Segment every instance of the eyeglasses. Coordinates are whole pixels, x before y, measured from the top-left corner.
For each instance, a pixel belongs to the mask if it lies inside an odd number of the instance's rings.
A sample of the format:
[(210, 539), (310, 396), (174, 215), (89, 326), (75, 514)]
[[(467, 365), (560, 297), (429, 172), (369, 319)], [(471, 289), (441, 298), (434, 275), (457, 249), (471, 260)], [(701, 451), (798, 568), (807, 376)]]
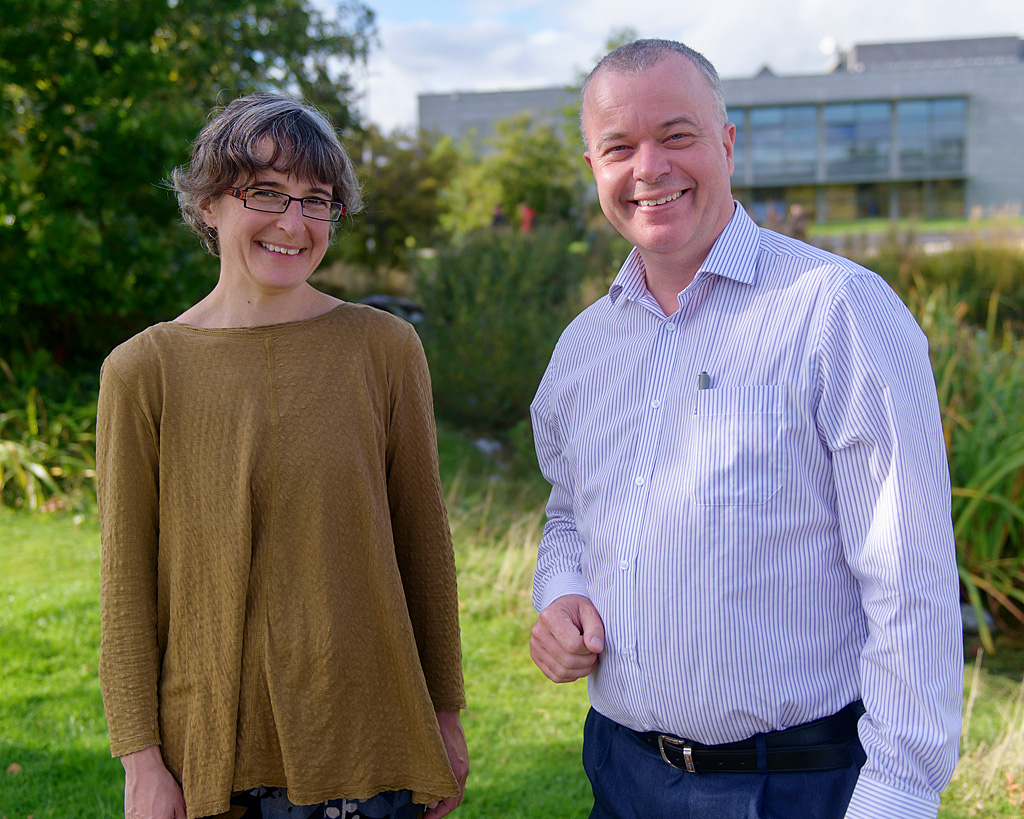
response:
[(225, 193), (242, 201), (244, 207), (263, 212), (284, 213), (293, 201), (300, 201), (302, 216), (321, 221), (337, 222), (346, 212), (347, 208), (342, 202), (331, 201), (313, 197), (305, 198), (292, 197), (280, 192), (254, 188), (241, 189), (237, 188), (225, 188)]

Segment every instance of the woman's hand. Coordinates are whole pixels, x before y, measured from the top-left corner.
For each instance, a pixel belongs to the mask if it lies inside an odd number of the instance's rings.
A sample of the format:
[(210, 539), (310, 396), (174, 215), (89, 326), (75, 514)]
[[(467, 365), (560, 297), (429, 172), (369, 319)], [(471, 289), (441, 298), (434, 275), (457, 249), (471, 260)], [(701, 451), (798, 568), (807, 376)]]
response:
[(453, 811), (461, 802), (464, 796), (469, 770), (467, 743), (458, 710), (454, 711), (438, 711), (436, 714), (442, 737), (455, 778), (458, 782), (460, 791), (458, 797), (450, 797), (439, 802), (431, 803), (424, 815), (424, 819), (440, 819)]
[(125, 819), (186, 819), (186, 808), (182, 790), (163, 762), (159, 746), (152, 746), (146, 749), (120, 757), (125, 770)]

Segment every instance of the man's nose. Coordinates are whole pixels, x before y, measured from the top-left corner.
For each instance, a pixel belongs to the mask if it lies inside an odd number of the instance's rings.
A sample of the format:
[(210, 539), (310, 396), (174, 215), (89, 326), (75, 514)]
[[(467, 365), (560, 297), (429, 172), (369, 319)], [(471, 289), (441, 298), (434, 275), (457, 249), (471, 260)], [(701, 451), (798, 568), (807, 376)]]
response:
[(650, 184), (654, 184), (664, 175), (670, 171), (671, 167), (666, 151), (662, 146), (652, 143), (644, 142), (637, 146), (634, 165), (634, 179)]

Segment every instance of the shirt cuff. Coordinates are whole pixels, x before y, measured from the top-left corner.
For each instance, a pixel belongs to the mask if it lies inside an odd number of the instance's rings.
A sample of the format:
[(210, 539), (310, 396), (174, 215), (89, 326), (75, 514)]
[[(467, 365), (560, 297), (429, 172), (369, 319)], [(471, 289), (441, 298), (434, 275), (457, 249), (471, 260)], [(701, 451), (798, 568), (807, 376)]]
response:
[(573, 594), (589, 597), (585, 580), (581, 574), (575, 573), (563, 573), (551, 577), (545, 585), (537, 608), (538, 612), (542, 612), (555, 600), (560, 597)]
[(938, 798), (930, 798), (909, 794), (863, 776), (859, 778), (845, 816), (848, 819), (883, 819), (887, 817), (900, 817), (900, 819), (936, 819), (939, 806)]

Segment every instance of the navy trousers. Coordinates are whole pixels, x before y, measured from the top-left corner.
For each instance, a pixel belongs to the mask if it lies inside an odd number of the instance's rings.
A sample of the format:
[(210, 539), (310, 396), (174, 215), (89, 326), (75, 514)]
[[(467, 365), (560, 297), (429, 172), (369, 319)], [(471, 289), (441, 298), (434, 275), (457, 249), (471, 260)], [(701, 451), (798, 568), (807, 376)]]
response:
[(689, 773), (667, 764), (656, 750), (645, 744), (630, 731), (591, 709), (585, 721), (583, 763), (594, 792), (594, 805), (589, 819), (834, 819), (842, 819), (851, 798), (865, 755), (858, 739), (849, 743), (854, 761), (849, 767), (836, 770), (775, 773)]

